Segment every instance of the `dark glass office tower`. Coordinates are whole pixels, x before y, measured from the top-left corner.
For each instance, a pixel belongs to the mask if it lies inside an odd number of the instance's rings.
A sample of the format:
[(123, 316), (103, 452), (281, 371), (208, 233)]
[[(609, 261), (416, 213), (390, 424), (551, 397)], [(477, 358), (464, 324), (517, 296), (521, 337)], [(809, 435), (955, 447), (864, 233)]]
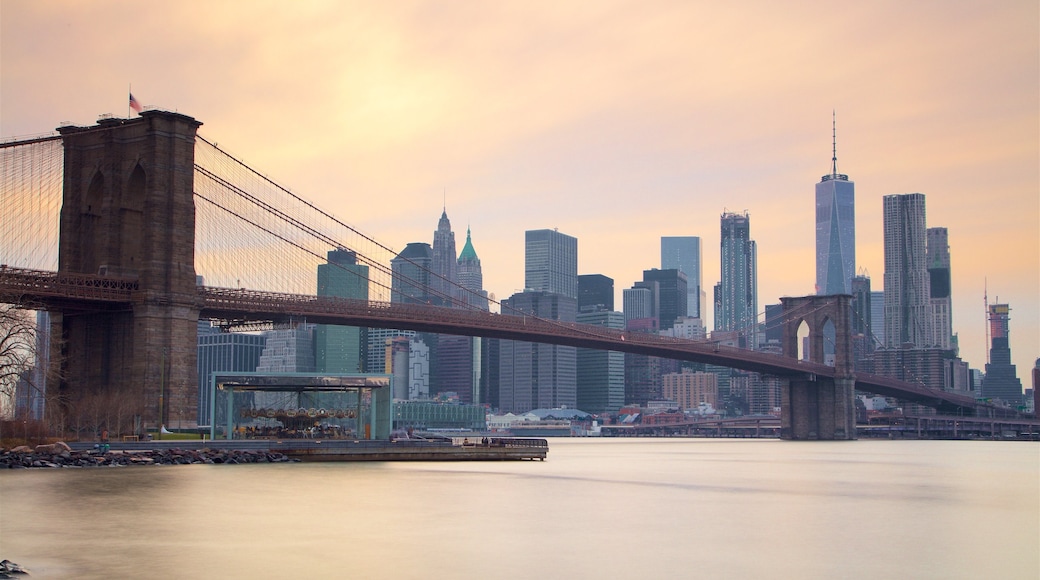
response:
[[(318, 325), (315, 330), (315, 347), (316, 367), (318, 372), (339, 373), (363, 372), (367, 343), (367, 329), (351, 326), (327, 325)], [(327, 263), (319, 265), (317, 269), (317, 295), (322, 296), (330, 296), (365, 300), (369, 299), (369, 266), (357, 264), (356, 253), (345, 249), (338, 249), (328, 252)]]

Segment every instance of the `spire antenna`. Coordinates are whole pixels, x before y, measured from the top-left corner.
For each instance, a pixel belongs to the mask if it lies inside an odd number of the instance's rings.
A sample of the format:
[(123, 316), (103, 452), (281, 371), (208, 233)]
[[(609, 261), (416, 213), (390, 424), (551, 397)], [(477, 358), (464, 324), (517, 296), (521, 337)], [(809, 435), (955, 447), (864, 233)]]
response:
[(837, 177), (836, 160), (836, 112), (832, 108), (832, 175)]

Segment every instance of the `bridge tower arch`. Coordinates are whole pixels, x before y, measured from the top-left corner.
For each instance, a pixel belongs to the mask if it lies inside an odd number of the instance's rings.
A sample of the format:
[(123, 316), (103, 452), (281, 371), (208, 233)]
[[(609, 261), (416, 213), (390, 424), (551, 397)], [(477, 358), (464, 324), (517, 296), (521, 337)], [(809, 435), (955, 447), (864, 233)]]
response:
[(146, 427), (194, 423), (197, 415), (197, 330), (196, 281), (194, 265), (195, 213), (193, 194), (195, 136), (201, 123), (189, 116), (163, 111), (146, 111), (134, 119), (103, 119), (94, 127), (59, 127), (64, 149), (63, 199), (59, 227), (59, 272), (109, 276), (137, 279), (138, 289), (130, 309), (52, 312), (52, 336), (61, 336), (61, 390), (74, 402), (82, 396), (120, 396), (139, 409)]
[(794, 358), (798, 357), (798, 330), (803, 321), (809, 329), (807, 355), (809, 362), (824, 364), (824, 329), (828, 322), (833, 325), (835, 333), (834, 379), (812, 375), (789, 379), (782, 392), (781, 438), (794, 440), (837, 439), (856, 439), (855, 404), (855, 381), (851, 329), (851, 295), (840, 294), (782, 298), (782, 348), (784, 356)]

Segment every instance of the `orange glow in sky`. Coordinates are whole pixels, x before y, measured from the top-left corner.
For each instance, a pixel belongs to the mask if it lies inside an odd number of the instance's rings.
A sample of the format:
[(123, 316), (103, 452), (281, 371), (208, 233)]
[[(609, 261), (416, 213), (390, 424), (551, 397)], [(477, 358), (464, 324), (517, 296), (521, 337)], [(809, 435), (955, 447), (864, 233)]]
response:
[(814, 292), (814, 185), (831, 167), (831, 111), (837, 111), (838, 169), (856, 183), (857, 261), (879, 291), (883, 280), (881, 201), (886, 194), (918, 192), (927, 195), (927, 224), (949, 228), (955, 325), (963, 357), (976, 369), (985, 365), (984, 283), (991, 299), (1011, 304), (1011, 350), (1024, 386), (1040, 350), (1040, 15), (1036, 1), (804, 2), (209, 2), (68, 2), (5, 0), (0, 6), (0, 137), (47, 132), (63, 121), (89, 126), (103, 113), (125, 115), (128, 84), (142, 105), (190, 114), (204, 123), (200, 133), (272, 178), (393, 248), (432, 239), (445, 198), (460, 249), (469, 225), (484, 268), (485, 287), (502, 299), (523, 287), (524, 230), (554, 227), (579, 239), (579, 272), (610, 275), (618, 294), (660, 263), (660, 236), (697, 235), (704, 249), (703, 286), (709, 295), (719, 276), (719, 215), (725, 211), (748, 211), (759, 254), (759, 305)]

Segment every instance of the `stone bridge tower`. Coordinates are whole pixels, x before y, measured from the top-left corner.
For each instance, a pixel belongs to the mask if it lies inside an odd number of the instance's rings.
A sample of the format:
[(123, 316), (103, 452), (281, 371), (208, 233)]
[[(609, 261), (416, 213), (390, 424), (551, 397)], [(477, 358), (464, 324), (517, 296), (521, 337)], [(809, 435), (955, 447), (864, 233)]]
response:
[(195, 214), (193, 192), (195, 135), (201, 123), (190, 117), (163, 111), (146, 111), (134, 119), (103, 119), (94, 127), (59, 127), (64, 145), (64, 193), (60, 218), (59, 271), (137, 279), (139, 288), (130, 308), (82, 312), (66, 311), (53, 315), (52, 335), (61, 337), (62, 391), (74, 405), (99, 397), (102, 404), (113, 405), (120, 400), (139, 410), (146, 427), (193, 425), (197, 415), (197, 319), (194, 260)]
[(808, 361), (824, 364), (824, 328), (829, 321), (835, 329), (835, 379), (816, 376), (790, 379), (782, 392), (781, 438), (792, 440), (847, 440), (856, 438), (854, 362), (851, 335), (851, 296), (840, 294), (781, 298), (783, 327), (782, 347), (784, 356), (798, 358), (798, 331), (803, 322), (808, 326)]

